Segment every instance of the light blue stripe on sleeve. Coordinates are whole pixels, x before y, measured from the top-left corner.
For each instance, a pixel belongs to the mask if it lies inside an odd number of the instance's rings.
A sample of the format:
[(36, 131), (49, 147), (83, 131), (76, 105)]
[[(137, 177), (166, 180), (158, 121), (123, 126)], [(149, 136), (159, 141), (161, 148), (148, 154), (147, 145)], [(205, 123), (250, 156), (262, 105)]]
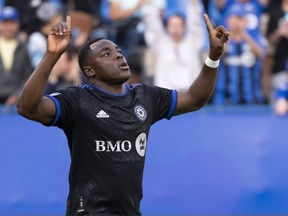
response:
[(177, 102), (177, 94), (176, 90), (172, 90), (172, 98), (170, 108), (168, 113), (166, 117), (168, 120), (171, 119), (172, 116), (175, 110)]

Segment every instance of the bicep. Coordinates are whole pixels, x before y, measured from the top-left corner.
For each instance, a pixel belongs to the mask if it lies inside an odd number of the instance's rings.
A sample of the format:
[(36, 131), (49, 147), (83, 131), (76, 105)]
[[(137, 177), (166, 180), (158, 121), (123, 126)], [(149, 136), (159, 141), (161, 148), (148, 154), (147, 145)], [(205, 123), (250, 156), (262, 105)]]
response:
[(53, 122), (55, 118), (56, 114), (56, 106), (52, 99), (48, 97), (44, 96), (43, 96), (42, 100), (37, 110), (32, 114), (31, 114), (29, 118), (32, 120), (39, 122), (45, 125), (51, 125)]
[(176, 108), (174, 114), (175, 115), (177, 115), (185, 113), (194, 111), (199, 109), (200, 108), (202, 107), (198, 106), (196, 101), (193, 97), (192, 95), (191, 95), (187, 92), (177, 92), (177, 101)]

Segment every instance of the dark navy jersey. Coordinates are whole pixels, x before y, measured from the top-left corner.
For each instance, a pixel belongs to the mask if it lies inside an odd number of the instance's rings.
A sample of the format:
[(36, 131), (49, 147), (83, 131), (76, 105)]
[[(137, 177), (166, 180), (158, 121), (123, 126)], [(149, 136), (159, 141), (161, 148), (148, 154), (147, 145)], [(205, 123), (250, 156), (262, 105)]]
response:
[(69, 181), (70, 187), (66, 215), (74, 215), (85, 212), (94, 213), (98, 215), (115, 215), (136, 216), (141, 215), (140, 208), (140, 202), (142, 198), (142, 180), (147, 141), (150, 127), (154, 123), (164, 118), (170, 119), (176, 107), (177, 97), (176, 91), (152, 86), (140, 85), (126, 85), (126, 93), (119, 95), (110, 94), (102, 90), (91, 84), (87, 84), (82, 86), (68, 88), (54, 93), (48, 96), (53, 100), (56, 106), (56, 116), (53, 125), (57, 126), (63, 130), (67, 136), (71, 157), (71, 163), (69, 177)]

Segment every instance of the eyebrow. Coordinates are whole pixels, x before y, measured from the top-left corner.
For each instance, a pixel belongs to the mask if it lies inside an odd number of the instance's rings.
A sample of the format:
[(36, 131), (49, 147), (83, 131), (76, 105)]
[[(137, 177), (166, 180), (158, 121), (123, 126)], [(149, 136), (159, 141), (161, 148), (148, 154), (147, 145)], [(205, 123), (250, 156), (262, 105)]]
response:
[(105, 48), (102, 48), (98, 51), (101, 52), (106, 51), (110, 51), (111, 49), (107, 47), (103, 47)]
[[(109, 47), (104, 47), (100, 49), (99, 52), (109, 51), (112, 49)], [(120, 47), (118, 46), (113, 47), (116, 49), (114, 50), (118, 50), (122, 51)]]

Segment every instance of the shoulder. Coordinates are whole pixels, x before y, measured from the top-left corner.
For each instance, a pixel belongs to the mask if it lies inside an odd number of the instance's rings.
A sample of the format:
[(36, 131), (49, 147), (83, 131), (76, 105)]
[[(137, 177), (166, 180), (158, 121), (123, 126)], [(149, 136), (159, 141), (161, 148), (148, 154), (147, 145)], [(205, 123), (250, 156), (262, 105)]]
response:
[(127, 85), (130, 92), (131, 91), (142, 91), (140, 92), (148, 91), (159, 87), (153, 86), (152, 86), (145, 84), (129, 84), (131, 85)]
[(59, 90), (56, 91), (48, 95), (52, 96), (65, 95), (70, 97), (74, 97), (77, 98), (81, 92), (83, 90), (81, 86), (70, 86), (72, 87), (67, 87), (63, 89)]
[(131, 85), (128, 85), (129, 90), (135, 92), (135, 94), (140, 94), (142, 96), (157, 97), (163, 94), (164, 95), (169, 94), (173, 91), (172, 90), (156, 86), (152, 85), (140, 84), (135, 84)]

